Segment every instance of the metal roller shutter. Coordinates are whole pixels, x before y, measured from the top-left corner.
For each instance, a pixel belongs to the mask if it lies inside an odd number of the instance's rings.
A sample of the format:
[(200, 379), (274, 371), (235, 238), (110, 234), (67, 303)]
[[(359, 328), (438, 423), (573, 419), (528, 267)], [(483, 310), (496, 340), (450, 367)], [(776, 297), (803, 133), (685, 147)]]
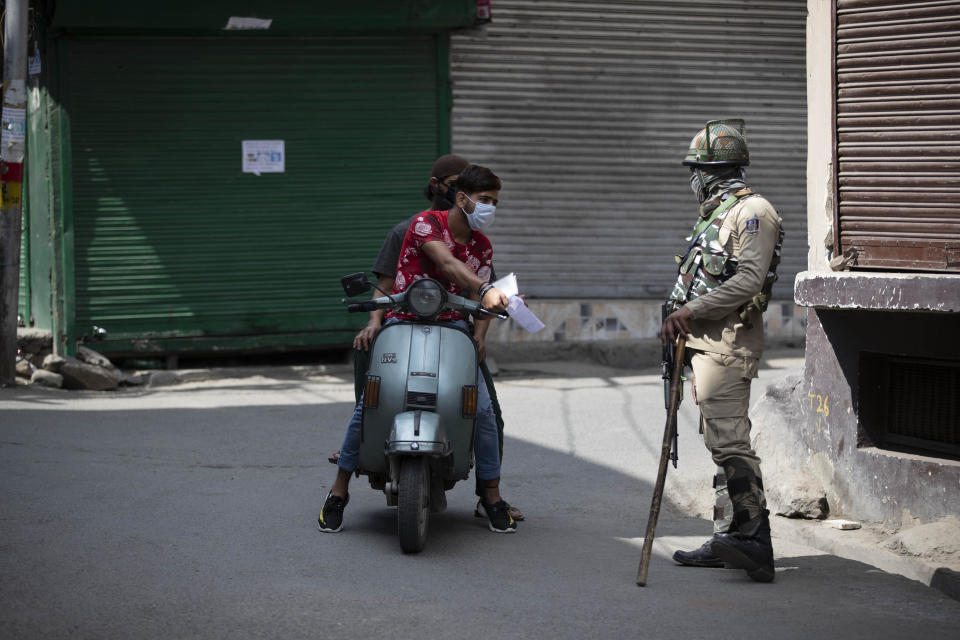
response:
[(748, 178), (780, 211), (786, 226), (786, 240), (775, 297), (792, 300), (792, 280), (807, 263), (805, 161), (806, 152), (805, 1), (692, 0), (681, 4), (646, 1), (499, 0), (493, 4), (493, 22), (479, 31), (453, 35), (451, 47), (454, 98), (453, 149), (475, 162), (489, 166), (505, 180), (497, 221), (492, 230), (497, 270), (516, 272), (526, 294), (548, 297), (622, 297), (663, 298), (677, 276), (673, 255), (680, 250), (696, 216), (696, 202), (687, 184), (689, 173), (679, 163), (693, 136), (709, 118), (743, 116), (747, 121), (752, 160)]
[(903, 270), (960, 271), (960, 5), (959, 1), (909, 2), (838, 0), (836, 15), (836, 97), (839, 241), (843, 251), (856, 250), (858, 267)]
[[(441, 146), (439, 131), (442, 122), (437, 35), (394, 37), (330, 37), (321, 39), (109, 38), (67, 40), (61, 73), (70, 114), (75, 242), (77, 335), (84, 336), (94, 324), (109, 331), (102, 349), (126, 349), (138, 339), (254, 335), (309, 332), (322, 344), (324, 332), (349, 329), (366, 319), (344, 313), (338, 279), (342, 274), (369, 268), (387, 230), (403, 216), (424, 208), (420, 189)], [(241, 141), (284, 139), (287, 170), (258, 176), (241, 172)]]

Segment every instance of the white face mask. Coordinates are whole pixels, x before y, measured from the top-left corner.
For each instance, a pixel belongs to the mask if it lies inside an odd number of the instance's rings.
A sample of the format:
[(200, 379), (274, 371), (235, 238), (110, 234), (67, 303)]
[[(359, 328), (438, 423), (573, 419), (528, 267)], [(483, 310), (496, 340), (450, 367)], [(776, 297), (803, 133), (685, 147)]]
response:
[(475, 205), (473, 213), (469, 213), (461, 209), (466, 217), (470, 228), (475, 231), (481, 231), (492, 223), (495, 217), (496, 206), (491, 204), (475, 202), (464, 194), (465, 198)]

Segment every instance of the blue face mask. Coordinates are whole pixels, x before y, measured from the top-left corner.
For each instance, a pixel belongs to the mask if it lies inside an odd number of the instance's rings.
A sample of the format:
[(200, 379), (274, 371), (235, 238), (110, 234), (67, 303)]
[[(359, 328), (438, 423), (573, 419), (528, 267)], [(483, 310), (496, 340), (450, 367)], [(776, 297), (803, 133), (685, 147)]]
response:
[(481, 231), (492, 223), (495, 217), (496, 206), (491, 204), (475, 202), (464, 194), (465, 198), (475, 205), (473, 213), (463, 212), (467, 219), (470, 228), (475, 231)]

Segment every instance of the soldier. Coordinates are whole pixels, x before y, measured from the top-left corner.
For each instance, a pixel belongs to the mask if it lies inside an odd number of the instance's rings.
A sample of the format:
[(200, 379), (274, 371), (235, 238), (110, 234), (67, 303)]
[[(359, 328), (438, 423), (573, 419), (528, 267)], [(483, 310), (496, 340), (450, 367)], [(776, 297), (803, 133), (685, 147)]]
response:
[(679, 276), (670, 298), (672, 313), (662, 322), (661, 337), (665, 343), (685, 335), (693, 377), (694, 400), (699, 405), (704, 441), (718, 467), (720, 505), (714, 518), (723, 523), (723, 481), (733, 506), (730, 524), (720, 524), (712, 539), (693, 552), (678, 551), (673, 558), (682, 565), (721, 567), (725, 564), (745, 570), (756, 581), (769, 582), (775, 579), (773, 553), (759, 458), (751, 447), (748, 411), (751, 380), (757, 376), (757, 364), (763, 350), (763, 316), (775, 281), (783, 235), (781, 219), (770, 202), (746, 185), (744, 167), (750, 163), (743, 119), (712, 120), (693, 139), (682, 164), (691, 168), (690, 184), (700, 203), (700, 216), (692, 232), (685, 255), (678, 256)]

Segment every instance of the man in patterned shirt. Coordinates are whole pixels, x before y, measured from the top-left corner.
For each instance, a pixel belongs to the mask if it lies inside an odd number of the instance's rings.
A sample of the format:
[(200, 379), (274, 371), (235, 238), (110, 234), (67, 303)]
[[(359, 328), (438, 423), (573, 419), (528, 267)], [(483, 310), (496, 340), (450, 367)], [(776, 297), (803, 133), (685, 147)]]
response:
[[(502, 182), (488, 168), (471, 165), (459, 173), (454, 207), (447, 211), (427, 211), (415, 217), (405, 235), (397, 268), (394, 293), (404, 291), (413, 281), (426, 277), (434, 278), (450, 292), (481, 301), (485, 308), (495, 311), (504, 311), (508, 302), (505, 295), (488, 283), (493, 250), (490, 241), (481, 231), (493, 221)], [(477, 475), (483, 482), (485, 495), (480, 499), (492, 532), (515, 533), (517, 526), (499, 492), (500, 465), (497, 428), (488, 392), (482, 376), (478, 376), (478, 414), (474, 445)], [(318, 518), (319, 530), (333, 533), (341, 530), (343, 511), (349, 499), (348, 489), (350, 478), (357, 465), (362, 415), (362, 401), (355, 408), (337, 460), (338, 472)], [(474, 336), (479, 336), (478, 347), (480, 358), (485, 354), (484, 336), (486, 319), (478, 319)], [(460, 312), (447, 312), (438, 318), (466, 329), (466, 322)], [(403, 313), (391, 311), (387, 316), (387, 323), (406, 317)]]

